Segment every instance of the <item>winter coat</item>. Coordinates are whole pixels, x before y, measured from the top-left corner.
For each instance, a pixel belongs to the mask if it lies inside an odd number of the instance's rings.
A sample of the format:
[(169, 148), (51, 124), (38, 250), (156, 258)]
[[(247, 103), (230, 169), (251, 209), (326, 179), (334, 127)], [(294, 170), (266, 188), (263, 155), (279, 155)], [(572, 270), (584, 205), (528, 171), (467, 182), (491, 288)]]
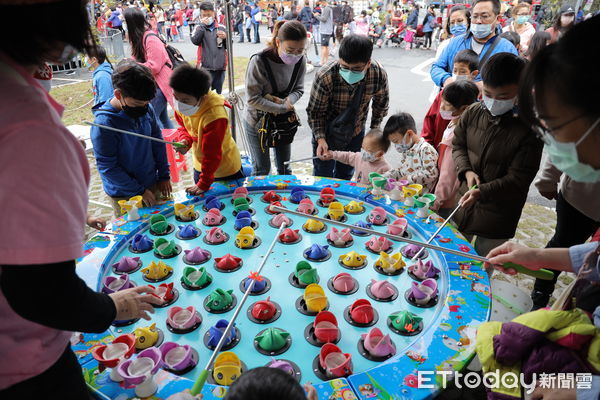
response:
[(148, 29), (143, 35), (144, 51), (147, 62), (140, 63), (149, 68), (158, 86), (169, 104), (173, 107), (173, 94), (172, 89), (169, 84), (170, 78), (172, 74), (171, 63), (170, 59), (166, 50), (165, 45), (157, 35)]
[(453, 155), (458, 177), (461, 182), (458, 195), (462, 197), (468, 190), (465, 173), (472, 170), (479, 176), (481, 183), (479, 187), (481, 196), (475, 204), (468, 208), (461, 208), (455, 215), (454, 220), (461, 232), (496, 239), (513, 238), (526, 199), (529, 187), (539, 168), (543, 145), (530, 128), (510, 111), (500, 116), (493, 117), (483, 103), (475, 103), (468, 108), (460, 118), (454, 131)]
[(192, 43), (198, 46), (197, 59), (199, 65), (208, 70), (224, 70), (226, 63), (226, 39), (223, 39), (221, 47), (217, 47), (217, 31), (225, 31), (224, 27), (219, 26), (215, 21), (209, 27), (202, 23), (198, 24), (191, 39)]
[[(571, 373), (597, 373), (600, 368), (600, 329), (596, 328), (588, 315), (581, 309), (562, 311), (542, 309), (524, 314), (507, 323), (493, 321), (482, 324), (477, 331), (476, 348), (484, 373), (498, 370), (501, 376), (507, 373), (523, 373), (525, 382), (530, 384), (534, 373), (539, 380), (542, 373), (550, 374)], [(521, 388), (500, 386), (489, 391), (487, 399), (522, 399)]]
[(92, 85), (94, 98), (94, 106), (97, 106), (107, 101), (113, 97), (114, 92), (112, 82), (112, 76), (113, 70), (112, 66), (109, 62), (105, 61), (96, 68), (93, 73)]

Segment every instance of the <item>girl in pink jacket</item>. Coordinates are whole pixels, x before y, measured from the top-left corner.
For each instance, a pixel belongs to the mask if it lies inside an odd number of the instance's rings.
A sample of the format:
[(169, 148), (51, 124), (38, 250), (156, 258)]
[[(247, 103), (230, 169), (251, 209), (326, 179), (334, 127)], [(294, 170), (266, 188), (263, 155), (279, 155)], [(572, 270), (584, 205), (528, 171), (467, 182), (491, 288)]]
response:
[(437, 211), (440, 216), (447, 217), (457, 205), (456, 194), (459, 187), (459, 182), (457, 177), (456, 168), (452, 156), (452, 141), (454, 137), (454, 129), (459, 118), (469, 105), (477, 101), (479, 90), (475, 84), (469, 80), (460, 80), (452, 83), (445, 87), (442, 93), (442, 98), (439, 113), (442, 118), (450, 121), (444, 133), (441, 141), (438, 147), (439, 156), (438, 160), (439, 178), (434, 192), (436, 200), (432, 209)]
[(151, 28), (143, 13), (138, 8), (129, 8), (124, 11), (125, 20), (127, 24), (129, 40), (131, 44), (131, 50), (133, 58), (138, 62), (150, 69), (158, 86), (155, 98), (151, 102), (152, 105), (159, 119), (163, 129), (170, 129), (174, 127), (168, 115), (167, 103), (173, 107), (173, 94), (169, 84), (170, 79), (173, 67), (163, 41)]

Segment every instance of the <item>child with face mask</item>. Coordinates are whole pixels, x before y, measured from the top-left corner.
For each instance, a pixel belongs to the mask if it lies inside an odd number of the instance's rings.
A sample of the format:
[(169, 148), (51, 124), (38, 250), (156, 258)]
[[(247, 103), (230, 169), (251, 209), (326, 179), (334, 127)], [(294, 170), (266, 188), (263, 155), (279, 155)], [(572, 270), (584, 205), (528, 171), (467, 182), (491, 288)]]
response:
[[(141, 194), (145, 206), (152, 206), (171, 195), (171, 188), (169, 166), (167, 159), (165, 144), (97, 127), (91, 127), (91, 137), (97, 166), (106, 194), (112, 199), (114, 211), (117, 216), (122, 214), (119, 202)], [(118, 64), (113, 75), (114, 97), (94, 109), (95, 123), (140, 134), (145, 136), (162, 139), (161, 129), (153, 108), (149, 103), (154, 98), (157, 86), (150, 69), (127, 58)]]
[(482, 67), (483, 93), (483, 102), (474, 104), (465, 111), (455, 127), (452, 153), (458, 178), (461, 183), (458, 193), (462, 206), (455, 215), (454, 219), (461, 233), (469, 240), (474, 238), (474, 246), (477, 253), (484, 256), (493, 248), (513, 237), (526, 199), (529, 187), (538, 170), (542, 149), (542, 142), (531, 132), (531, 128), (516, 115), (515, 102), (519, 87), (519, 80), (526, 63), (524, 59), (509, 53), (499, 53), (491, 57)]
[[(426, 141), (437, 149), (446, 128), (448, 126), (449, 120), (442, 118), (439, 111), (442, 100), (442, 92), (440, 91), (435, 98), (430, 107), (423, 121), (423, 129), (421, 135)], [(472, 50), (466, 49), (457, 53), (454, 59), (452, 73), (453, 81), (464, 80), (469, 80), (473, 81), (479, 73), (479, 56)]]
[(440, 117), (449, 122), (438, 147), (439, 159), (438, 158), (439, 179), (436, 185), (435, 190), (436, 201), (431, 208), (443, 217), (447, 217), (456, 206), (456, 195), (459, 186), (459, 182), (456, 173), (456, 168), (452, 156), (452, 141), (454, 137), (454, 129), (458, 120), (468, 106), (476, 102), (479, 95), (479, 90), (476, 84), (469, 80), (459, 80), (448, 85), (442, 93), (442, 98), (439, 111)]
[(113, 97), (113, 90), (112, 79), (113, 67), (106, 55), (105, 49), (99, 46), (87, 55), (87, 63), (89, 67), (93, 72), (92, 86), (94, 98), (94, 107), (99, 106)]
[(191, 149), (193, 157), (195, 185), (187, 188), (187, 192), (193, 195), (198, 195), (208, 190), (215, 180), (227, 180), (242, 179), (244, 176), (241, 170), (241, 160), (239, 151), (231, 133), (228, 110), (231, 107), (224, 97), (211, 90), (211, 77), (208, 71), (202, 68), (195, 68), (186, 63), (181, 65), (174, 70), (170, 80), (170, 86), (173, 91), (175, 102), (175, 118), (179, 126), (177, 133), (178, 140), (186, 146), (175, 148), (179, 153), (184, 154)]
[(365, 185), (369, 185), (369, 174), (373, 172), (383, 174), (392, 169), (384, 157), (390, 146), (389, 138), (384, 135), (380, 129), (372, 129), (363, 137), (361, 152), (335, 151), (328, 151), (324, 158), (326, 160), (334, 160), (341, 163), (353, 166), (354, 170), (352, 181)]
[(388, 138), (400, 155), (400, 161), (397, 168), (388, 171), (385, 175), (388, 178), (399, 180), (408, 180), (409, 182), (423, 185), (423, 193), (432, 192), (438, 177), (438, 169), (437, 167), (438, 155), (434, 147), (416, 134), (416, 124), (413, 117), (407, 113), (398, 113), (389, 118), (384, 128), (384, 137)]

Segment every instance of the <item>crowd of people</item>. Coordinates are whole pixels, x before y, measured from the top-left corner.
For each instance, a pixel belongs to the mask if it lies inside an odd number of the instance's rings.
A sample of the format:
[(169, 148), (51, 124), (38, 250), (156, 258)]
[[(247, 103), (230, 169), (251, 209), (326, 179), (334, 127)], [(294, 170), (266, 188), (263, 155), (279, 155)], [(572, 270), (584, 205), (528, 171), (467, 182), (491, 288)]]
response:
[[(368, 184), (369, 173), (376, 172), (393, 179), (418, 183), (438, 198), (433, 208), (445, 216), (458, 207), (452, 223), (474, 246), (476, 252), (491, 259), (487, 267), (512, 274), (516, 271), (502, 266), (511, 261), (532, 269), (547, 268), (578, 273), (574, 288), (556, 308), (536, 315), (551, 329), (560, 329), (575, 315), (596, 333), (600, 324), (600, 248), (597, 242), (585, 243), (600, 227), (600, 157), (599, 75), (588, 55), (599, 53), (600, 15), (578, 22), (574, 8), (564, 5), (547, 33), (531, 29), (531, 5), (523, 2), (512, 8), (512, 20), (503, 24), (499, 0), (475, 0), (471, 7), (452, 6), (443, 25), (448, 39), (430, 70), (437, 92), (420, 133), (413, 115), (400, 111), (388, 117), (391, 92), (385, 68), (373, 58), (374, 41), (361, 26), (369, 12), (354, 18), (343, 4), (320, 2), (321, 9), (281, 15), (273, 8), (272, 40), (250, 59), (246, 79), (247, 106), (243, 124), (251, 146), (254, 174), (270, 174), (270, 149), (274, 148), (277, 172), (284, 175), (299, 122), (295, 105), (304, 94), (308, 33), (318, 22), (321, 44), (339, 40), (338, 58), (324, 63), (315, 75), (306, 112), (313, 139), (314, 174)], [(82, 51), (93, 69), (95, 123), (161, 139), (163, 129), (173, 127), (167, 104), (174, 110), (179, 153), (192, 152), (194, 185), (186, 189), (192, 196), (207, 192), (214, 181), (243, 178), (239, 149), (231, 134), (230, 105), (220, 93), (225, 62), (220, 14), (210, 2), (185, 9), (173, 5), (175, 19), (184, 14), (184, 23), (170, 26), (172, 39), (181, 38), (187, 20), (191, 40), (200, 47), (197, 66), (175, 60), (161, 34), (172, 16), (158, 19), (160, 5), (101, 10), (111, 28), (126, 31), (132, 56), (114, 66), (92, 38), (86, 2), (33, 0), (0, 5), (2, 15), (30, 15), (31, 28), (14, 37), (0, 37), (0, 171), (0, 216), (7, 233), (0, 242), (0, 356), (0, 397), (8, 399), (58, 398), (77, 399), (88, 397), (81, 370), (69, 344), (69, 331), (104, 332), (114, 320), (148, 318), (159, 301), (146, 285), (108, 295), (92, 291), (75, 273), (75, 260), (81, 256), (84, 223), (100, 228), (104, 224), (87, 216), (89, 165), (80, 144), (61, 122), (62, 108), (33, 77), (45, 62), (60, 64)], [(147, 207), (168, 199), (172, 191), (165, 144), (95, 126), (91, 134), (98, 172), (117, 215), (122, 213), (117, 201), (140, 195)], [(557, 201), (557, 229), (546, 249), (532, 249), (512, 243), (529, 187), (540, 171), (536, 184), (543, 196)], [(306, 396), (295, 380), (269, 368), (246, 372), (227, 393), (226, 399), (246, 398), (245, 391), (302, 400)], [(522, 348), (522, 358), (535, 363), (535, 373), (599, 372), (598, 354), (585, 351), (587, 344), (556, 341), (550, 345), (568, 349), (547, 363), (536, 360), (536, 348)], [(590, 390), (537, 387), (532, 399), (597, 399), (600, 392), (600, 375), (594, 375)], [(554, 288), (552, 281), (538, 281), (533, 292), (535, 308), (545, 307)], [(484, 368), (503, 363), (495, 344), (487, 347)], [(262, 10), (240, 4), (252, 23), (262, 20)], [(385, 161), (389, 147), (401, 157), (397, 164)], [(405, 23), (412, 27), (419, 9), (414, 5)], [(423, 21), (433, 28), (435, 10), (429, 10)], [(18, 28), (18, 19), (6, 21), (9, 32)], [(375, 9), (371, 18), (389, 18)], [(515, 331), (509, 340), (518, 341), (520, 332)], [(314, 390), (308, 387), (309, 398), (314, 399)], [(541, 165), (543, 150), (548, 156)]]

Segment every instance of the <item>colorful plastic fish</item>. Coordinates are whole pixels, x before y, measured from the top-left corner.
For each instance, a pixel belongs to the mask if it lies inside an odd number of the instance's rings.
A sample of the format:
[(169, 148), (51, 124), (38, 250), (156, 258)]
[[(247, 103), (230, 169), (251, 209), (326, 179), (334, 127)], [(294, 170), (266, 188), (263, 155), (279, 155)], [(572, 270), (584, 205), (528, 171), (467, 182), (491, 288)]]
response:
[(248, 226), (242, 228), (236, 236), (235, 242), (238, 247), (243, 249), (245, 248), (249, 248), (253, 247), (255, 239), (255, 232), (253, 228)]
[(364, 205), (363, 207), (364, 202), (360, 202), (353, 200), (352, 200), (344, 207), (346, 212), (350, 214), (359, 214), (363, 212), (364, 210)]
[(389, 273), (393, 273), (405, 267), (405, 262), (403, 261), (401, 253), (395, 253), (391, 255), (385, 252), (380, 252), (380, 257), (375, 261), (375, 266), (381, 268), (384, 272)]
[(361, 255), (355, 251), (351, 251), (338, 257), (341, 263), (348, 267), (360, 267), (364, 265), (366, 261), (366, 255)]
[(149, 326), (144, 327), (140, 327), (134, 330), (133, 333), (135, 336), (135, 348), (138, 350), (143, 350), (150, 347), (154, 346), (157, 342), (159, 337), (159, 333), (155, 322)]
[(164, 261), (155, 262), (157, 261), (153, 261), (146, 267), (141, 270), (142, 274), (147, 278), (153, 280), (161, 280), (167, 278), (173, 271), (172, 267), (168, 266)]
[(223, 215), (222, 214), (218, 208), (212, 208), (204, 215), (203, 219), (203, 223), (208, 226), (216, 226), (222, 224), (223, 219)]

